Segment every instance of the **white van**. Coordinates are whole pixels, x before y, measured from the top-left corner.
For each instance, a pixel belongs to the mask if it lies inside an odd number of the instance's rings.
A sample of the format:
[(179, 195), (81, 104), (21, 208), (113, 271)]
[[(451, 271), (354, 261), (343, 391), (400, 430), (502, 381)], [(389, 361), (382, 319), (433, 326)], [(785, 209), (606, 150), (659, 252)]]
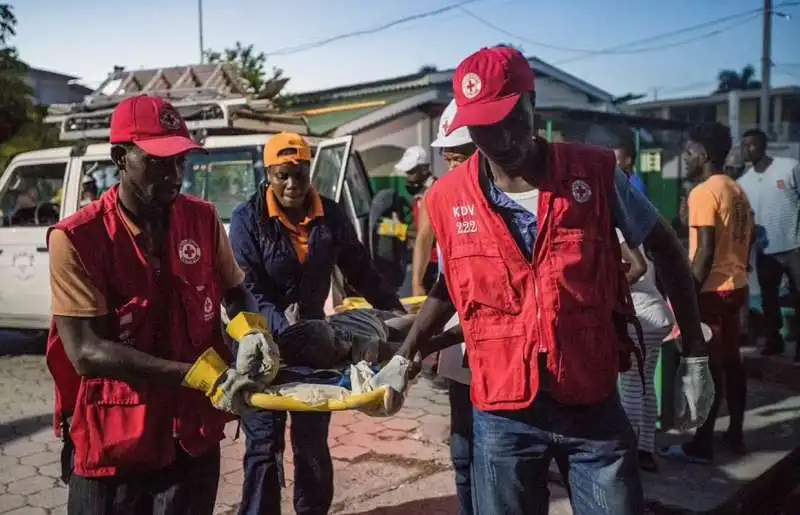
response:
[[(76, 212), (81, 206), (84, 178), (92, 178), (100, 193), (116, 183), (116, 170), (110, 158), (110, 144), (77, 144), (73, 146), (23, 153), (13, 159), (0, 178), (0, 329), (47, 330), (50, 317), (49, 262), (45, 238), (48, 226)], [(228, 222), (235, 207), (253, 194), (263, 177), (263, 147), (270, 137), (267, 133), (229, 136), (209, 136), (202, 142), (209, 154), (194, 153), (188, 157), (184, 178), (183, 192), (214, 202), (223, 221)], [(326, 140), (307, 138), (315, 149), (315, 158), (312, 167), (312, 182), (321, 194), (340, 203), (354, 224), (359, 237), (363, 242), (367, 233), (372, 191), (360, 157), (352, 151), (352, 136)]]

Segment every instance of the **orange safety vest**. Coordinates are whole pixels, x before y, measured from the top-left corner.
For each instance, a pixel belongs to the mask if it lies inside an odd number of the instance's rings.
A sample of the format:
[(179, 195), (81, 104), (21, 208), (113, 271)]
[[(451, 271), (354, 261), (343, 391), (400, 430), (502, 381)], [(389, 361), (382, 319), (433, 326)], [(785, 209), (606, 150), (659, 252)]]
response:
[[(103, 322), (100, 336), (161, 358), (191, 363), (211, 346), (226, 359), (232, 358), (221, 335), (220, 304), (223, 295), (217, 279), (214, 235), (218, 224), (213, 206), (206, 202), (180, 195), (171, 208), (167, 240), (160, 273), (156, 272), (134, 240), (117, 203), (118, 194), (115, 186), (98, 200), (55, 226), (69, 237), (91, 281), (108, 299), (110, 311)], [(224, 424), (233, 418), (213, 408), (201, 392), (145, 380), (128, 382), (116, 379), (79, 377), (66, 355), (56, 327), (52, 322), (48, 339), (46, 361), (55, 383), (54, 422), (57, 436), (66, 417), (72, 416), (69, 435), (74, 445), (73, 473), (90, 477), (137, 474), (169, 465), (175, 458), (175, 440), (191, 455), (199, 456), (223, 439)]]

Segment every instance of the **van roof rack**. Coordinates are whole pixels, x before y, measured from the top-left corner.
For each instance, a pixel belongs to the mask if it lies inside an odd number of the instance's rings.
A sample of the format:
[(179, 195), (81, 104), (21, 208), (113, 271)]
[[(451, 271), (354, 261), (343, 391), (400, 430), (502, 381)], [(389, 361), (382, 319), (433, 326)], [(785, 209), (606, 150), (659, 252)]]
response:
[[(128, 98), (144, 94), (160, 97), (170, 102), (184, 119), (190, 131), (204, 131), (211, 135), (216, 134), (232, 135), (289, 131), (308, 136), (308, 126), (304, 117), (296, 114), (280, 113), (272, 98), (254, 98), (248, 94), (246, 87), (233, 66), (225, 64), (216, 64), (127, 72), (118, 68), (91, 94), (82, 102), (71, 104), (56, 104), (49, 107), (45, 123), (60, 124), (60, 140), (65, 141), (94, 140), (108, 140), (110, 133), (110, 117), (116, 105)], [(270, 90), (276, 95), (285, 83), (286, 79), (279, 79)]]

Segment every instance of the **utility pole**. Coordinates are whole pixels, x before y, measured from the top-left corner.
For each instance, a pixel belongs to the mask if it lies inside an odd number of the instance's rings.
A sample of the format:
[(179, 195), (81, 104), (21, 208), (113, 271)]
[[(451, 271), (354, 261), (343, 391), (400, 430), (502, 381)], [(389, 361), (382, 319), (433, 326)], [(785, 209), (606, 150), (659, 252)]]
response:
[(761, 130), (769, 135), (770, 123), (770, 82), (772, 62), (771, 57), (772, 21), (772, 0), (764, 0), (763, 17), (762, 52), (761, 69), (762, 75), (761, 79), (760, 114), (759, 118)]
[(198, 0), (198, 13), (199, 35), (200, 64), (204, 64), (204, 51), (203, 24), (203, 19), (202, 0)]

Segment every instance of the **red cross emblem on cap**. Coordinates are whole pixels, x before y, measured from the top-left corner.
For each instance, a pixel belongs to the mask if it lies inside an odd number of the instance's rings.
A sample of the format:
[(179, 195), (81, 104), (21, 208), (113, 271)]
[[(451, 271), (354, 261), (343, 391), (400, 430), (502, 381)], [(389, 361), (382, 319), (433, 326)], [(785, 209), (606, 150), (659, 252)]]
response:
[(480, 78), (477, 74), (473, 73), (468, 73), (463, 77), (462, 82), (462, 93), (467, 99), (471, 99), (475, 97), (480, 93), (482, 86), (482, 82)]

